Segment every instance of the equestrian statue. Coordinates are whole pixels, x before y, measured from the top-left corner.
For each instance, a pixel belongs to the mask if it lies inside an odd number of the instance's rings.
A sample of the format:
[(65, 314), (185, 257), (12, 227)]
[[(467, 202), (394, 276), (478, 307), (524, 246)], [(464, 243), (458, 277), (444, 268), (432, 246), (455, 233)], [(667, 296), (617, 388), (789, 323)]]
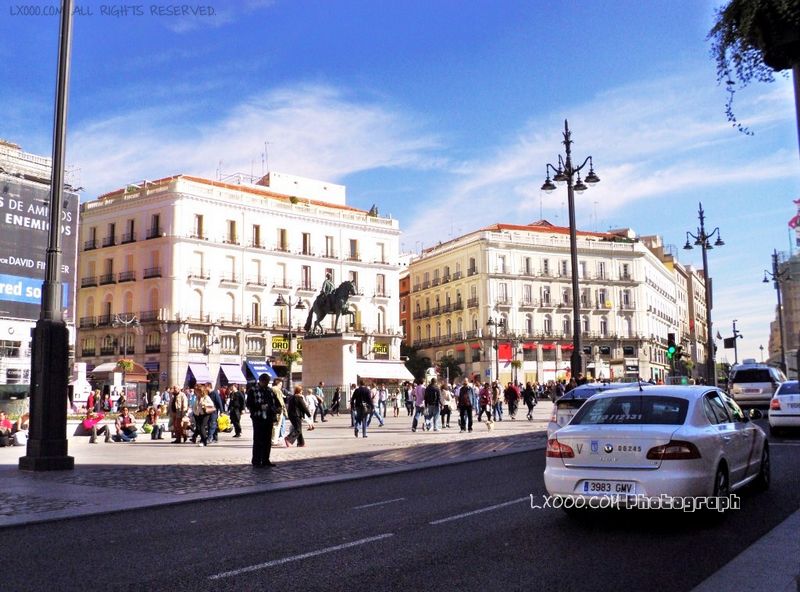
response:
[[(329, 314), (334, 314), (334, 322), (333, 327), (335, 332), (339, 332), (338, 327), (339, 320), (342, 315), (349, 315), (353, 323), (356, 314), (347, 306), (347, 301), (351, 295), (355, 295), (356, 291), (352, 282), (344, 281), (336, 289), (331, 279), (331, 275), (328, 273), (319, 293), (310, 309), (305, 325), (305, 331), (313, 335), (319, 335), (325, 332), (320, 322)], [(312, 316), (316, 317), (313, 322), (312, 330)]]

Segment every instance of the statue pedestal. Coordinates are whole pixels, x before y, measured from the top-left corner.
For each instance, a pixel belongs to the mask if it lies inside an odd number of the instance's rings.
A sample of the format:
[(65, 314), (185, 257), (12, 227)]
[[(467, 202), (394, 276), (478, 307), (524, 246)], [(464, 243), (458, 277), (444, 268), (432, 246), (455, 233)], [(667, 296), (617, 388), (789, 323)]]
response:
[(345, 407), (350, 385), (357, 383), (357, 344), (361, 341), (360, 337), (350, 333), (324, 335), (317, 337), (306, 337), (303, 342), (303, 385), (305, 389), (316, 386), (320, 382), (324, 382), (326, 387), (342, 387), (342, 397)]

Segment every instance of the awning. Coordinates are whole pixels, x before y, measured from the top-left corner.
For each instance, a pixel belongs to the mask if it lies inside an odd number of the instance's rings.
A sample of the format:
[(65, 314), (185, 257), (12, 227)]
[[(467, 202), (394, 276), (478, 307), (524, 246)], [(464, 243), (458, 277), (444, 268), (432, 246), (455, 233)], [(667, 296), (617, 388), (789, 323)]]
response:
[(276, 378), (277, 374), (268, 362), (262, 361), (247, 361), (245, 365), (248, 372), (254, 381), (257, 380), (260, 375), (266, 373), (272, 378)]
[(195, 382), (200, 384), (211, 383), (215, 383), (208, 368), (207, 364), (197, 363), (188, 363), (187, 380), (190, 374), (194, 378)]
[(390, 380), (405, 381), (413, 381), (414, 377), (408, 370), (402, 361), (372, 361), (360, 360), (356, 362), (356, 374), (361, 378), (366, 378)]
[(108, 362), (99, 365), (93, 368), (90, 373), (94, 374), (99, 373), (120, 372), (122, 371), (117, 369), (117, 362)]
[[(132, 370), (125, 372), (125, 382), (130, 383), (147, 383), (147, 370), (141, 365), (135, 362), (134, 362)], [(99, 379), (99, 375), (119, 372), (123, 372), (118, 367), (116, 362), (107, 362), (94, 367), (91, 371), (87, 373), (92, 375), (97, 380)]]
[(247, 383), (247, 380), (244, 376), (239, 366), (234, 364), (220, 364), (220, 370), (226, 378), (229, 384), (238, 384), (243, 385)]
[(523, 345), (523, 349), (527, 350), (536, 349), (538, 347), (536, 343), (524, 343)]
[(461, 344), (460, 345), (456, 345), (455, 348), (456, 351), (465, 351), (466, 347), (465, 345)]

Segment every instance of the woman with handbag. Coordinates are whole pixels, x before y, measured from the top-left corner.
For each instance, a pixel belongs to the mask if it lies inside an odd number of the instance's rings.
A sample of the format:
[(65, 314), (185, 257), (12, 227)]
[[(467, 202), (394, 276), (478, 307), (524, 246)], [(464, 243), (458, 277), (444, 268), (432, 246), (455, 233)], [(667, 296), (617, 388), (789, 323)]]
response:
[(199, 446), (208, 446), (208, 429), (209, 421), (216, 408), (210, 396), (207, 388), (203, 385), (198, 385), (195, 387), (196, 399), (193, 408), (193, 413), (195, 420), (195, 433), (192, 439), (192, 443), (196, 442), (198, 434), (201, 442), (196, 444)]

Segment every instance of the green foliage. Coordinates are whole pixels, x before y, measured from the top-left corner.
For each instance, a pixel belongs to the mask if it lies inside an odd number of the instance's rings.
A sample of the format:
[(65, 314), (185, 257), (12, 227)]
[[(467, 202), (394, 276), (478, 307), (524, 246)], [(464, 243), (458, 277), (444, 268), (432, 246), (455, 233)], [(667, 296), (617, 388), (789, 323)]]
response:
[(401, 345), (401, 356), (406, 357), (405, 364), (406, 367), (416, 380), (421, 381), (424, 379), (425, 372), (431, 365), (430, 358), (423, 356), (419, 356), (417, 350), (411, 347)]
[(437, 364), (437, 370), (440, 376), (443, 377), (449, 376), (449, 382), (454, 382), (457, 378), (463, 374), (458, 361), (452, 356), (443, 356)]
[(711, 41), (711, 53), (716, 63), (718, 82), (725, 82), (729, 96), (726, 106), (726, 117), (739, 131), (748, 135), (753, 134), (737, 121), (732, 109), (733, 98), (736, 90), (735, 78), (742, 88), (754, 80), (761, 82), (770, 82), (774, 81), (773, 72), (787, 69), (800, 62), (800, 0), (731, 0), (727, 5), (717, 10), (717, 19), (707, 38)]

